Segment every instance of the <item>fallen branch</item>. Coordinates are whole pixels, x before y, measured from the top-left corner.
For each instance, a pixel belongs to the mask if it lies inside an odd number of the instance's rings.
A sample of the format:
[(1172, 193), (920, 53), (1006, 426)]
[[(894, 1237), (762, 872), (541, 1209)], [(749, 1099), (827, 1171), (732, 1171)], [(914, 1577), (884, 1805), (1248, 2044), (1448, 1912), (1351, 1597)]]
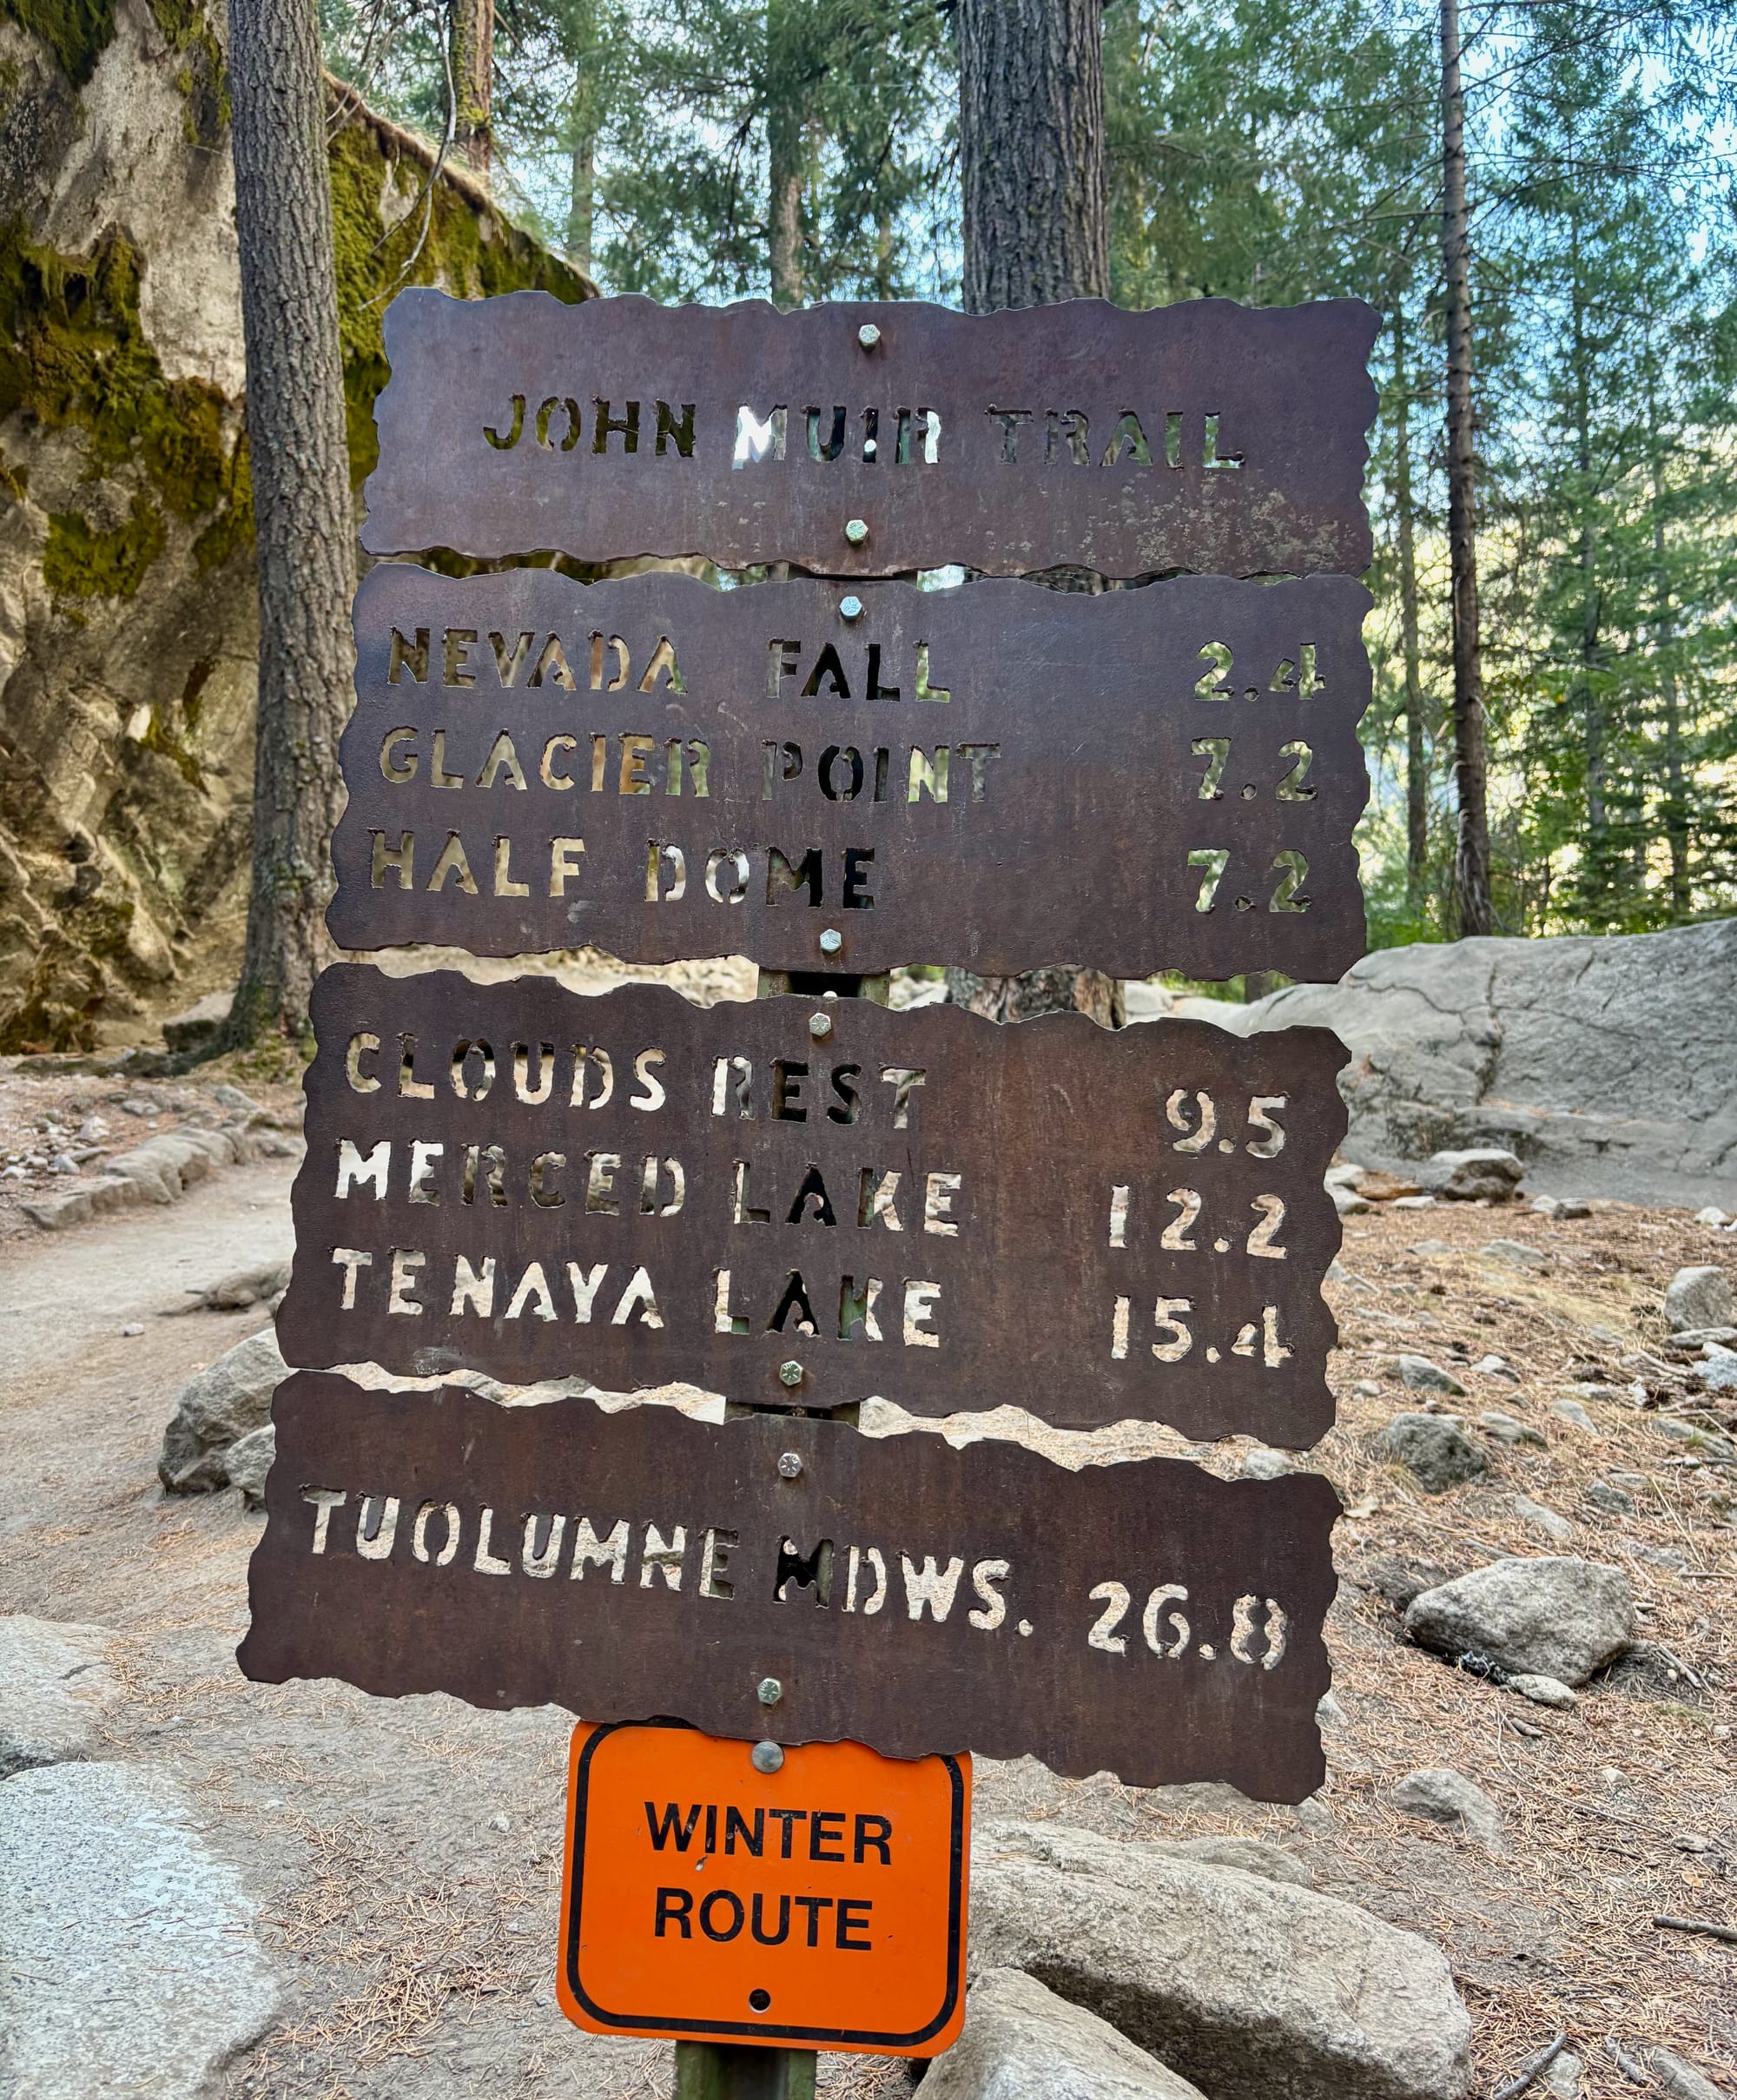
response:
[(1737, 1928), (1712, 1921), (1686, 1918), (1666, 1915), (1654, 1915), (1651, 1921), (1654, 1928), (1707, 1936), (1730, 1945), (1737, 1945)]
[(1565, 2031), (1561, 2033), (1540, 2053), (1491, 2096), (1491, 2100), (1514, 2100), (1530, 2087), (1544, 2070), (1560, 2055), (1566, 2046), (1567, 2037)]

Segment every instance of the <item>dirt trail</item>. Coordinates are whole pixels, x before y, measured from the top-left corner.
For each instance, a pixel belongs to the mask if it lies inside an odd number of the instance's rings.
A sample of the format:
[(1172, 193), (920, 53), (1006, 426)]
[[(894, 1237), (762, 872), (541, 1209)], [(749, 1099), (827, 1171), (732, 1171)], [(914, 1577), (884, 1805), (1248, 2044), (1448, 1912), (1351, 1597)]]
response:
[[(1588, 2095), (1628, 2091), (1602, 2050), (1606, 2033), (1668, 2042), (1724, 2077), (1737, 2061), (1737, 1991), (1729, 1950), (1651, 1932), (1653, 1910), (1737, 1914), (1737, 1786), (1728, 1727), (1737, 1665), (1728, 1476), (1684, 1463), (1619, 1387), (1628, 1351), (1656, 1341), (1658, 1295), (1677, 1263), (1729, 1257), (1682, 1214), (1610, 1212), (1574, 1225), (1466, 1208), (1352, 1219), (1344, 1259), (1360, 1281), (1333, 1291), (1347, 1346), (1333, 1360), (1343, 1423), (1317, 1455), (1351, 1508), (1337, 1542), (1344, 1584), (1328, 1628), (1348, 1725), (1329, 1738), (1329, 1786), (1303, 1813), (1056, 1780), (1030, 1763), (978, 1766), (979, 1815), (1051, 1815), (1129, 1838), (1235, 1831), (1279, 1840), (1307, 1862), (1319, 1885), (1430, 1935), (1448, 1950), (1477, 2021), (1480, 2090), (1565, 2024), (1588, 2057)], [(246, 1621), (246, 1562), (261, 1524), (233, 1495), (165, 1498), (154, 1476), (162, 1430), (185, 1376), (261, 1322), (259, 1312), (161, 1317), (192, 1286), (287, 1248), (289, 1165), (277, 1162), (220, 1175), (175, 1205), (0, 1247), (0, 1608), (116, 1628), (130, 1697), (116, 1709), (109, 1753), (166, 1768), (205, 1806), (207, 1840), (234, 1863), (262, 1907), (266, 1947), (290, 1984), (284, 2024), (228, 2074), (230, 2100), (656, 2099), (669, 2091), (669, 2045), (584, 2037), (560, 2016), (551, 1985), (568, 1715), (549, 1709), (490, 1715), (440, 1697), (375, 1701), (338, 1684), (248, 1685), (232, 1660)], [(1623, 1562), (1647, 1602), (1648, 1632), (1706, 1681), (1595, 1686), (1573, 1714), (1546, 1714), (1402, 1645), (1378, 1587), (1385, 1561), (1456, 1570), (1499, 1552), (1580, 1551)], [(1492, 1476), (1447, 1498), (1423, 1498), (1371, 1453), (1369, 1435), (1403, 1403), (1396, 1387), (1352, 1392), (1399, 1347), (1457, 1361), (1494, 1349), (1514, 1361), (1524, 1385), (1475, 1377), (1467, 1407), (1519, 1407), (1548, 1445), (1492, 1450)], [(1388, 1793), (1402, 1772), (1450, 1761), (1497, 1797), (1515, 1841), (1504, 1860), (1396, 1814)], [(899, 2064), (831, 2057), (822, 2067), (829, 2100), (888, 2100), (908, 2089)], [(1595, 1472), (1644, 1469), (1657, 1489), (1614, 1525), (1583, 1499)], [(1588, 1397), (1596, 1440), (1551, 1414), (1548, 1401), (1599, 1358), (1612, 1397)], [(1489, 1267), (1476, 1250), (1498, 1233), (1542, 1241), (1551, 1266), (1537, 1278)], [(1571, 1518), (1575, 1541), (1561, 1549), (1528, 1531), (1511, 1507), (1518, 1489)]]

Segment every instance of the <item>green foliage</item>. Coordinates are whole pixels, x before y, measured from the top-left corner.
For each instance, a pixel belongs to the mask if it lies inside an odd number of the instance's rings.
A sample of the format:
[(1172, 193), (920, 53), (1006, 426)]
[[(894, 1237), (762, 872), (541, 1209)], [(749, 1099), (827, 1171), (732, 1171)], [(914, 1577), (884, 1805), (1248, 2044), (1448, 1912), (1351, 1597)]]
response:
[(0, 11), (39, 37), (52, 50), (60, 66), (75, 87), (82, 87), (89, 79), (99, 57), (114, 36), (114, 0), (0, 0)]

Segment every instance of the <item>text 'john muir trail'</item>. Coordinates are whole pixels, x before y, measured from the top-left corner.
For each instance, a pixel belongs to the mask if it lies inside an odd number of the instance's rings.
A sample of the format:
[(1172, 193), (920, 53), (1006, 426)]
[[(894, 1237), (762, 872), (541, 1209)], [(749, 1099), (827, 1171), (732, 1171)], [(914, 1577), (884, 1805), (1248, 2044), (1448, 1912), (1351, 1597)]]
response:
[(1196, 1435), (1234, 1429), (1306, 1447), (1332, 1419), (1324, 1368), (1334, 1331), (1319, 1290), (1339, 1229), (1321, 1180), (1344, 1117), (1332, 1079), (1345, 1053), (1324, 1031), (1238, 1039), (1203, 1023), (1162, 1023), (1112, 1033), (1074, 1014), (1005, 1030), (959, 1009), (784, 998), (701, 1009), (657, 985), (583, 998), (538, 976), (485, 987), (446, 973), (400, 979), (352, 964), (328, 971), (314, 995), (317, 1057), (308, 1076), (307, 1155), (295, 1183), (298, 1260), (278, 1330), (293, 1362), (370, 1362), (416, 1376), (465, 1365), (518, 1383), (582, 1374), (608, 1390), (687, 1381), (715, 1393), (829, 1406), (880, 1394), (920, 1413), (953, 1411), (964, 1376), (1064, 1423), (1160, 1419)]

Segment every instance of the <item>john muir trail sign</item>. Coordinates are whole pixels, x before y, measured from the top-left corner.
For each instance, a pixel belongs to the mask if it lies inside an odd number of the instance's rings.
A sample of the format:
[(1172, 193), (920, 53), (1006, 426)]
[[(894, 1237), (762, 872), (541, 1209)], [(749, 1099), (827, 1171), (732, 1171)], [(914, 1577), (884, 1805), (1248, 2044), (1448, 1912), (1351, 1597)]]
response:
[(551, 571), (523, 569), (459, 582), (406, 565), (380, 565), (356, 596), (357, 706), (343, 740), (349, 803), (334, 840), (334, 934), (349, 950), (434, 941), (496, 956), (592, 944), (647, 961), (746, 952), (780, 971), (950, 963), (1006, 973), (1062, 958), (1126, 977), (1171, 967), (1208, 978), (1262, 969), (1304, 979), (1336, 977), (1364, 951), (1354, 830), (1368, 793), (1356, 731), (1371, 686), (1361, 630), (1369, 593), (1345, 576), (1270, 584), (1192, 576), (1095, 598), (1000, 581), (947, 591), (806, 581), (721, 591), (685, 575), (652, 574), (585, 587)]
[[(1212, 1779), (1291, 1802), (1318, 1787), (1335, 1493), (1318, 1475), (1229, 1480), (1181, 1457), (1067, 1467), (1014, 1443), (862, 1430), (871, 1395), (923, 1418), (1016, 1406), (1057, 1430), (1138, 1423), (1307, 1450), (1331, 1423), (1323, 1281), (1340, 1235), (1323, 1175), (1345, 1127), (1335, 1037), (1169, 1020), (1113, 1033), (1074, 1013), (1001, 1027), (951, 1006), (892, 1011), (860, 994), (900, 964), (1334, 979), (1364, 952), (1354, 829), (1368, 793), (1356, 733), (1371, 681), (1361, 637), (1372, 311), (1351, 301), (1254, 313), (1215, 300), (1133, 314), (1093, 301), (974, 319), (920, 306), (661, 310), (644, 300), (455, 300), (413, 288), (393, 304), (364, 543), (376, 555), (702, 557), (730, 571), (787, 565), (785, 581), (655, 572), (585, 584), (542, 566), (463, 578), (384, 562), (362, 584), (331, 928), (341, 947), (531, 957), (593, 945), (634, 965), (745, 954), (784, 995), (703, 1008), (653, 983), (583, 997), (551, 977), (334, 966), (317, 987), (294, 1276), (277, 1326), (287, 1362), (242, 1667), (265, 1681), (333, 1674), (382, 1696), (442, 1690), (490, 1708), (558, 1702), (575, 1711), (559, 1992), (570, 2017), (604, 2031), (935, 2054), (961, 2017), (970, 1753), (1150, 1785)], [(627, 1409), (473, 1390), (478, 1377), (684, 1398)], [(1076, 566), (1130, 586), (1092, 596), (1024, 579)], [(954, 563), (977, 580), (938, 591), (908, 579)]]
[(783, 314), (765, 302), (665, 309), (637, 296), (565, 305), (534, 291), (475, 303), (413, 287), (393, 301), (384, 327), (392, 376), (377, 405), (381, 461), (366, 486), (365, 547), (380, 555), (445, 547), (478, 557), (555, 550), (589, 562), (703, 551), (727, 569), (788, 559), (833, 578), (869, 578), (959, 563), (998, 576), (1076, 564), (1107, 576), (1361, 574), (1372, 558), (1361, 483), (1377, 398), (1364, 369), (1378, 316), (1356, 300), (1261, 310), (1211, 299), (1133, 314), (1093, 300), (976, 318), (924, 304), (832, 305)]
[(1314, 1710), (1329, 1681), (1321, 1626), (1335, 1586), (1327, 1544), (1338, 1500), (1318, 1475), (1225, 1482), (1188, 1463), (1160, 1458), (1068, 1471), (1019, 1446), (987, 1440), (955, 1450), (935, 1436), (867, 1436), (843, 1423), (764, 1416), (712, 1424), (652, 1407), (606, 1416), (589, 1404), (503, 1408), (472, 1391), (368, 1392), (338, 1377), (305, 1372), (280, 1390), (267, 1535), (254, 1562), (254, 1626), (241, 1652), (248, 1673), (266, 1681), (334, 1674), (376, 1694), (448, 1691), (485, 1707), (563, 1703), (596, 1721), (641, 1720), (677, 1702), (683, 1718), (713, 1733), (801, 1742), (850, 1738), (895, 1757), (961, 1752), (1036, 1756), (1058, 1773), (1082, 1776), (1107, 1767), (1130, 1785), (1217, 1776), (1258, 1799), (1301, 1800), (1325, 1776)]
[(1333, 1420), (1324, 1366), (1336, 1331), (1319, 1289), (1340, 1234), (1322, 1179), (1346, 1121), (1333, 1081), (1345, 1052), (1324, 1029), (1238, 1037), (1200, 1021), (1109, 1032), (1076, 1014), (1004, 1028), (951, 1006), (896, 1014), (869, 1002), (782, 998), (700, 1008), (659, 985), (582, 997), (543, 977), (484, 987), (445, 971), (400, 979), (353, 964), (328, 969), (314, 993), (318, 1054), (307, 1078), (307, 1156), (295, 1185), (297, 1264), (277, 1329), (288, 1359), (309, 1366), (372, 1361), (395, 1373), (432, 1377), (466, 1366), (521, 1384), (582, 1371), (607, 1390), (687, 1381), (741, 1402), (837, 1408), (876, 1393), (921, 1415), (1011, 1401), (1061, 1426), (1161, 1420), (1195, 1437), (1246, 1433), (1295, 1448), (1313, 1444)]

